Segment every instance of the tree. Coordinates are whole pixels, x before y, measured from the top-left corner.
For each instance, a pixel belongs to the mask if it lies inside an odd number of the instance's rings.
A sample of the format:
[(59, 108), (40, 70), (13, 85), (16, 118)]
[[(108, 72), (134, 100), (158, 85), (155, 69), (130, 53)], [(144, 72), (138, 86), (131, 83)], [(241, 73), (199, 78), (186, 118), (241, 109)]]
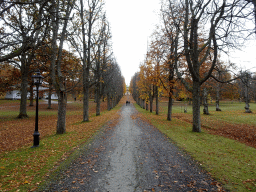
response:
[(103, 3), (101, 0), (80, 0), (76, 6), (76, 11), (77, 9), (76, 15), (80, 17), (72, 21), (73, 23), (73, 29), (72, 36), (69, 37), (69, 40), (73, 47), (75, 48), (79, 55), (83, 65), (83, 73), (82, 77), (83, 81), (83, 121), (89, 121), (89, 89), (96, 83), (92, 81), (92, 74), (92, 63), (93, 51), (93, 46), (97, 45), (92, 43), (95, 34), (99, 34), (93, 26), (97, 24), (96, 22), (101, 18)]
[(251, 88), (252, 80), (252, 74), (249, 72), (245, 71), (241, 71), (241, 77), (240, 79), (243, 85), (244, 90), (244, 94), (245, 108), (245, 113), (252, 113), (251, 109), (250, 111), (250, 106), (249, 104), (250, 100), (249, 89)]
[(117, 63), (115, 59), (116, 58), (111, 58), (110, 60), (109, 58), (107, 65), (105, 69), (105, 72), (103, 76), (104, 86), (105, 84), (105, 92), (107, 96), (107, 100), (108, 110), (110, 110), (119, 102), (123, 95), (124, 90), (123, 86), (124, 87), (125, 82), (123, 77), (122, 77), (120, 68)]
[(0, 73), (0, 95), (2, 96), (6, 94), (6, 93), (15, 89), (20, 81), (20, 75), (21, 77), (20, 70), (12, 65), (6, 63), (2, 65), (1, 64)]
[[(239, 17), (242, 7), (237, 7), (238, 1), (234, 1), (230, 2), (224, 1), (219, 2), (214, 0), (202, 1), (194, 1), (186, 0), (181, 4), (185, 8), (184, 13), (184, 24), (183, 28), (184, 32), (183, 38), (184, 48), (184, 53), (191, 78), (193, 83), (192, 88), (185, 83), (187, 89), (191, 91), (193, 96), (193, 132), (201, 132), (200, 113), (200, 90), (202, 85), (208, 80), (212, 73), (217, 61), (218, 52), (225, 41), (234, 28), (232, 28), (235, 19)], [(207, 26), (202, 31), (201, 25)], [(180, 79), (182, 78), (178, 70), (177, 73)], [(204, 64), (209, 67), (204, 68)], [(204, 73), (199, 73), (204, 69)]]
[(1, 3), (1, 6), (4, 6), (6, 11), (2, 13), (1, 19), (3, 23), (4, 28), (0, 31), (1, 55), (0, 61), (7, 61), (15, 65), (20, 68), (21, 74), (21, 89), (20, 112), (17, 118), (23, 118), (28, 117), (26, 110), (27, 96), (27, 89), (29, 81), (29, 77), (31, 74), (30, 68), (32, 60), (35, 56), (35, 51), (44, 41), (48, 32), (49, 28), (49, 16), (47, 10), (49, 6), (47, 1), (42, 1), (34, 3)]
[(254, 8), (252, 13), (254, 13), (255, 25), (255, 34), (256, 32), (256, 0), (245, 0), (248, 2), (253, 4)]
[(110, 38), (111, 37), (109, 29), (109, 24), (107, 23), (105, 13), (102, 18), (101, 25), (101, 29), (99, 30), (100, 32), (98, 36), (99, 36), (95, 44), (98, 45), (97, 53), (95, 57), (96, 58), (95, 61), (96, 66), (94, 71), (95, 73), (95, 91), (96, 111), (96, 116), (99, 116), (100, 114), (100, 109), (101, 97), (103, 96), (104, 92), (104, 81), (103, 79), (104, 71), (106, 68), (107, 63), (108, 45), (108, 41)]
[[(57, 128), (56, 133), (61, 134), (65, 133), (66, 129), (66, 113), (67, 97), (66, 80), (62, 72), (61, 67), (62, 63), (61, 63), (63, 55), (63, 47), (64, 41), (67, 36), (67, 26), (70, 19), (70, 15), (74, 5), (75, 0), (70, 0), (63, 2), (58, 0), (57, 2), (52, 0), (51, 21), (52, 26), (51, 49), (52, 50), (51, 57), (51, 73), (50, 71), (51, 80), (54, 86), (58, 96), (58, 113)], [(63, 25), (61, 25), (61, 18), (63, 18)], [(57, 50), (57, 41), (59, 45)], [(58, 41), (58, 36), (60, 36)]]
[(19, 1), (1, 1), (0, 4), (1, 9), (0, 16), (1, 14), (0, 21), (3, 27), (0, 28), (0, 62), (7, 61), (16, 57), (28, 51), (28, 50), (35, 49), (35, 45), (37, 45), (43, 42), (43, 38), (45, 33), (48, 29), (49, 17), (48, 13), (49, 5), (50, 0), (42, 0), (40, 1), (36, 0), (32, 1), (32, 0), (27, 2)]
[(162, 15), (164, 26), (164, 33), (165, 41), (167, 48), (166, 50), (168, 50), (166, 62), (168, 71), (168, 81), (166, 90), (168, 90), (168, 98), (169, 96), (168, 107), (167, 120), (170, 121), (172, 120), (172, 114), (173, 96), (173, 92), (175, 80), (174, 78), (175, 74), (175, 69), (177, 65), (178, 59), (180, 57), (180, 53), (178, 53), (179, 47), (179, 40), (181, 25), (182, 18), (180, 18), (180, 10), (176, 7), (171, 4), (167, 5), (163, 3), (161, 13), (162, 11)]

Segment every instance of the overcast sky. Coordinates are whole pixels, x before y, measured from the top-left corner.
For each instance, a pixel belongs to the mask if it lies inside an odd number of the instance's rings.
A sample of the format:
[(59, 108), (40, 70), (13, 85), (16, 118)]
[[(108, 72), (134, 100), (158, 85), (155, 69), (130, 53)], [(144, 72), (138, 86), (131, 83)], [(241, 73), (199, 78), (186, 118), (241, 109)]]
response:
[[(122, 73), (125, 78), (126, 84), (129, 85), (131, 78), (135, 72), (139, 71), (139, 67), (140, 63), (144, 61), (145, 55), (147, 51), (147, 42), (150, 42), (150, 36), (156, 28), (155, 26), (159, 21), (160, 0), (106, 0), (106, 9), (108, 21), (109, 21), (112, 33), (113, 51), (119, 65), (120, 65)], [(251, 48), (245, 49), (247, 48), (243, 47), (243, 51), (237, 51), (230, 56), (229, 58), (231, 61), (237, 63), (238, 67), (245, 67), (249, 69), (256, 66), (256, 41), (254, 41), (249, 44)]]
[(139, 64), (144, 60), (147, 49), (147, 41), (149, 37), (153, 32), (157, 23), (159, 17), (157, 13), (160, 9), (160, 1), (156, 0), (106, 0), (107, 17), (111, 27), (112, 35), (113, 47), (113, 51), (118, 63), (120, 66), (127, 85), (129, 85), (131, 78), (135, 72), (139, 71)]

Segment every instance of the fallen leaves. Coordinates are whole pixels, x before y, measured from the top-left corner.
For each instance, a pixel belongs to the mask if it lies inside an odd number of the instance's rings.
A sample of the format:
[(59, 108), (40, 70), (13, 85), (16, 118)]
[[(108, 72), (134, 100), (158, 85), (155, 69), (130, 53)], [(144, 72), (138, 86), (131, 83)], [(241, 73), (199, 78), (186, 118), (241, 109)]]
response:
[[(229, 123), (220, 119), (216, 120), (212, 119), (209, 119), (209, 117), (205, 117), (203, 118), (202, 119), (202, 128), (209, 131), (209, 133), (229, 138), (235, 140), (236, 140), (249, 146), (256, 148), (256, 126), (244, 124), (239, 124)], [(174, 115), (175, 119), (176, 118), (189, 123), (192, 123), (192, 119), (191, 115), (185, 114)]]
[[(70, 155), (71, 151), (76, 150), (82, 142), (84, 142), (89, 138), (107, 121), (113, 119), (118, 123), (118, 117), (116, 109), (103, 114), (99, 117), (91, 117), (91, 121), (86, 123), (80, 123), (82, 120), (82, 105), (78, 107), (76, 102), (76, 105), (67, 108), (72, 112), (68, 112), (66, 119), (67, 134), (61, 135), (54, 135), (56, 130), (55, 130), (57, 115), (41, 115), (39, 120), (40, 144), (40, 148), (31, 150), (30, 147), (20, 147), (32, 145), (33, 141), (34, 122), (34, 118), (24, 119), (13, 119), (9, 121), (0, 121), (0, 149), (1, 155), (0, 161), (1, 180), (0, 191), (8, 191), (12, 189), (19, 189), (20, 186), (26, 187), (27, 191), (31, 189), (36, 189), (43, 179), (49, 176), (49, 170), (53, 170), (58, 166), (60, 162), (66, 159)], [(40, 105), (40, 111), (46, 110), (47, 105)], [(1, 129), (2, 124), (8, 125), (8, 129)], [(90, 108), (90, 113), (95, 112), (95, 104), (93, 104), (94, 109)], [(106, 108), (106, 102), (101, 106)], [(48, 135), (53, 135), (45, 138), (44, 137)], [(10, 150), (20, 149), (16, 151), (12, 151)], [(89, 162), (81, 162), (85, 164)], [(38, 177), (35, 181), (34, 177)], [(57, 110), (56, 105), (54, 110)], [(98, 172), (96, 169), (94, 172)], [(36, 153), (42, 151), (38, 154)]]
[[(12, 119), (0, 120), (0, 153), (5, 151), (9, 151), (14, 150), (26, 145), (33, 145), (33, 137), (32, 135), (34, 131), (35, 127), (35, 119), (32, 117), (24, 119), (14, 119), (12, 116)], [(39, 125), (40, 139), (46, 136), (55, 134), (56, 130), (55, 130), (57, 118), (57, 109), (58, 109), (56, 104), (52, 104), (53, 109), (49, 111), (47, 108), (47, 104), (41, 103), (39, 105)], [(82, 121), (82, 103), (77, 106), (78, 102), (74, 103), (69, 103), (67, 107), (67, 111), (72, 112), (67, 114), (66, 119), (67, 125), (67, 131), (73, 131), (74, 127), (71, 125), (77, 122)], [(18, 115), (18, 109), (19, 104), (15, 103), (9, 103), (5, 104), (3, 110), (8, 112), (9, 111), (17, 110)], [(91, 101), (89, 112), (91, 114), (95, 113), (96, 111), (95, 103)], [(107, 109), (107, 103), (102, 101), (101, 106), (102, 111)], [(27, 111), (35, 111), (35, 106), (33, 107), (28, 107)], [(40, 115), (40, 113), (46, 114), (44, 115)]]
[(251, 187), (255, 187), (256, 185), (256, 179), (248, 179), (242, 182), (249, 191), (253, 190), (251, 188)]

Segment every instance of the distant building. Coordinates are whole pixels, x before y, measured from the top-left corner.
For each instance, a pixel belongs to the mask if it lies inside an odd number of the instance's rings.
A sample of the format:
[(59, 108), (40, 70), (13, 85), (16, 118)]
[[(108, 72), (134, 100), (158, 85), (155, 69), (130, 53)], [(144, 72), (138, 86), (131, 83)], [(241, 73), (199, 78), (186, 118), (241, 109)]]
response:
[[(17, 100), (21, 99), (21, 95), (20, 90), (15, 89), (17, 90), (8, 91), (6, 94), (5, 99)], [(39, 89), (39, 97), (42, 98), (48, 98), (49, 93), (48, 92), (49, 88), (48, 87), (44, 87), (40, 86)], [(56, 93), (52, 93), (51, 98), (52, 99), (58, 99), (58, 97)], [(34, 87), (33, 90), (33, 98), (35, 98), (36, 94), (36, 87)], [(30, 99), (30, 92), (28, 91), (27, 95), (27, 99)]]

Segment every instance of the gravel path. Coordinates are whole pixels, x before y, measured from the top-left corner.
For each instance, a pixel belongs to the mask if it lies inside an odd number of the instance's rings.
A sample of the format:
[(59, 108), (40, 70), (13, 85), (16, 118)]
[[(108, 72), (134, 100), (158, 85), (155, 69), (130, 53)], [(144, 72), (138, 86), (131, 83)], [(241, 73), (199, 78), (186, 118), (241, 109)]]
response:
[(205, 174), (189, 156), (183, 153), (162, 134), (154, 127), (136, 117), (137, 111), (131, 103), (122, 107), (119, 123), (115, 127), (105, 126), (101, 134), (90, 144), (89, 149), (85, 151), (81, 156), (72, 163), (69, 168), (62, 173), (58, 181), (56, 181), (45, 191), (77, 191), (100, 192), (123, 192), (170, 191), (217, 191), (218, 188), (215, 181), (211, 179), (209, 175)]

